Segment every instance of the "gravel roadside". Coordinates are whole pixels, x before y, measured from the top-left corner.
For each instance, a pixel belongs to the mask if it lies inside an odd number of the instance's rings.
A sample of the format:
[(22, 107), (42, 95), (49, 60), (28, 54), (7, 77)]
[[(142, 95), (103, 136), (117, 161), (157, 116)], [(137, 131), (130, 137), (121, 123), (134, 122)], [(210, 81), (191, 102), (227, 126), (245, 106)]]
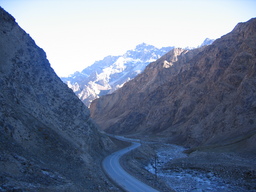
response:
[(168, 144), (164, 144), (160, 142), (142, 142), (142, 146), (121, 158), (121, 164), (125, 169), (128, 172), (148, 184), (163, 192), (176, 191), (216, 191), (220, 192), (229, 191), (236, 192), (256, 191), (256, 159), (252, 156), (247, 156), (235, 153), (226, 152), (196, 151), (188, 154), (184, 153), (185, 148), (179, 146)]

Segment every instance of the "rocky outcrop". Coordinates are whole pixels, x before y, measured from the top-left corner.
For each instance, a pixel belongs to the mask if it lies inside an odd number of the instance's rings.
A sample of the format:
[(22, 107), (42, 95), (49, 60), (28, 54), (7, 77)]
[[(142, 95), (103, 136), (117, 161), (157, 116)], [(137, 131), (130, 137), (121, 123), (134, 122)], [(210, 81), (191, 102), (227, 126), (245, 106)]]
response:
[(232, 32), (214, 41), (212, 45), (188, 51), (181, 49), (174, 49), (156, 61), (147, 66), (144, 72), (112, 94), (99, 98), (92, 103), (90, 109), (94, 120), (100, 125), (101, 129), (111, 133), (124, 134), (139, 134), (164, 137), (168, 137), (171, 141), (182, 145), (193, 146), (216, 146), (214, 145), (230, 146), (228, 150), (251, 151), (255, 151), (256, 126), (255, 122), (256, 110), (256, 71), (255, 67), (256, 59), (256, 19), (252, 19), (245, 23), (239, 23)]
[(84, 105), (75, 95), (72, 90), (57, 77), (50, 65), (43, 50), (37, 46), (30, 36), (19, 27), (12, 16), (7, 13), (0, 7), (0, 109), (0, 191), (97, 191), (99, 186), (109, 188), (107, 180), (101, 170), (100, 165), (100, 161), (105, 152), (114, 146), (109, 139), (100, 135), (90, 118), (90, 114), (88, 109)]

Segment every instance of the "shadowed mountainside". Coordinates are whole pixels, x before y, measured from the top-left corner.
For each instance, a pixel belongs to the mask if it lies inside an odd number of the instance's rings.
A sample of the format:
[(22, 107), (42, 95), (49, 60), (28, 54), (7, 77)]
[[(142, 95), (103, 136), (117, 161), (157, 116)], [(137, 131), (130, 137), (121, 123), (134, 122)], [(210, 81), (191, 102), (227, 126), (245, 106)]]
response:
[(91, 120), (89, 111), (84, 105), (66, 85), (57, 76), (50, 65), (43, 50), (37, 46), (30, 36), (19, 27), (12, 16), (6, 13), (0, 6), (0, 106), (0, 191), (81, 191), (97, 191), (99, 186), (108, 189), (110, 184), (101, 171), (100, 162), (107, 150), (113, 150), (114, 144), (108, 139), (100, 134)]
[(147, 66), (146, 70), (111, 95), (107, 95), (93, 101), (90, 108), (93, 119), (98, 123), (102, 130), (116, 134), (125, 134), (144, 135), (164, 137), (168, 137), (171, 142), (192, 147), (199, 146), (227, 145), (234, 144), (235, 148), (230, 147), (230, 150), (241, 151), (255, 151), (256, 131), (256, 124), (255, 120), (256, 112), (256, 25), (256, 19), (252, 19), (247, 22), (238, 24), (233, 31), (214, 41), (212, 45), (192, 50), (174, 49), (156, 61)]

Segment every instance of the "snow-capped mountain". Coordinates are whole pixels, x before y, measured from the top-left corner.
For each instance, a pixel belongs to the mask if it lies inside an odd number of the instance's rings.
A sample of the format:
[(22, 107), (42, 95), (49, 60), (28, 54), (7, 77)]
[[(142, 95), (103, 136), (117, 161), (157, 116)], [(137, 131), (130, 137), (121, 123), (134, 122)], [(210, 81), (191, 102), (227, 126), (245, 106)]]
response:
[[(154, 46), (143, 43), (136, 46), (136, 48), (132, 50), (128, 50), (125, 54), (118, 56), (108, 56), (86, 68), (80, 72), (76, 72), (68, 77), (61, 78), (76, 94), (88, 107), (92, 101), (100, 96), (104, 95), (109, 94), (121, 87), (128, 81), (132, 79), (143, 71), (148, 64), (158, 59), (165, 54), (176, 47), (172, 46), (168, 47), (157, 48)], [(209, 45), (215, 40), (206, 38), (202, 44), (198, 47)], [(188, 47), (184, 49), (193, 49)]]
[(127, 51), (126, 53), (120, 56), (108, 56), (101, 60), (96, 62), (92, 65), (86, 68), (80, 72), (76, 72), (68, 77), (61, 78), (65, 82), (88, 107), (92, 101), (102, 95), (108, 94), (123, 86), (123, 84), (133, 78), (144, 70), (147, 65), (152, 62), (156, 60), (169, 51), (175, 47), (167, 47), (157, 48), (151, 45), (143, 43), (138, 45), (137, 45), (135, 49)]
[(214, 39), (206, 38), (202, 44), (201, 43), (200, 47), (208, 45), (210, 45), (216, 40)]

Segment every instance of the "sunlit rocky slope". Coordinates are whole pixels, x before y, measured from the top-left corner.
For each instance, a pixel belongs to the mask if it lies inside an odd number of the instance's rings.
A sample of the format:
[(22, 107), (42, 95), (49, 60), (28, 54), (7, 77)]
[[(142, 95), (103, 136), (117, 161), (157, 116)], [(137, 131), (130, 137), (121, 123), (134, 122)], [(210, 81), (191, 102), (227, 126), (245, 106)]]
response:
[(19, 27), (12, 16), (7, 13), (0, 7), (0, 123), (0, 191), (98, 191), (99, 186), (108, 190), (108, 186), (109, 182), (101, 171), (100, 162), (103, 156), (113, 145), (110, 140), (100, 135), (91, 120), (89, 111), (85, 106), (66, 85), (56, 75), (50, 65), (43, 50), (37, 46), (30, 36)]
[(100, 96), (108, 94), (123, 86), (123, 84), (133, 78), (144, 70), (147, 65), (151, 62), (156, 60), (169, 51), (175, 47), (167, 47), (157, 48), (151, 45), (146, 44), (142, 43), (143, 44), (137, 45), (135, 49), (127, 51), (125, 54), (118, 56), (108, 56), (101, 60), (96, 62), (92, 65), (84, 69), (83, 71), (74, 73), (68, 77), (61, 78), (76, 94), (88, 107), (92, 101)]
[(147, 135), (165, 137), (169, 138), (170, 142), (174, 142), (183, 145), (192, 146), (229, 146), (229, 150), (255, 152), (256, 132), (256, 28), (256, 19), (252, 19), (245, 23), (239, 23), (234, 30), (218, 39), (211, 45), (192, 50), (174, 49), (156, 61), (147, 66), (145, 71), (132, 80), (127, 83), (120, 89), (110, 95), (103, 96), (92, 103), (90, 109), (94, 120), (100, 125), (101, 129), (109, 133), (122, 134)]
[[(158, 48), (154, 46), (143, 43), (136, 46), (136, 48), (132, 50), (128, 50), (125, 54), (118, 56), (108, 56), (101, 60), (97, 61), (92, 65), (86, 68), (80, 72), (76, 72), (68, 77), (63, 77), (61, 78), (75, 93), (85, 104), (86, 106), (90, 106), (90, 104), (94, 99), (98, 98), (103, 95), (110, 94), (124, 85), (128, 81), (132, 79), (142, 72), (146, 67), (150, 63), (155, 61), (175, 47), (171, 47), (173, 46)], [(215, 39), (206, 38), (200, 46), (210, 45)]]

